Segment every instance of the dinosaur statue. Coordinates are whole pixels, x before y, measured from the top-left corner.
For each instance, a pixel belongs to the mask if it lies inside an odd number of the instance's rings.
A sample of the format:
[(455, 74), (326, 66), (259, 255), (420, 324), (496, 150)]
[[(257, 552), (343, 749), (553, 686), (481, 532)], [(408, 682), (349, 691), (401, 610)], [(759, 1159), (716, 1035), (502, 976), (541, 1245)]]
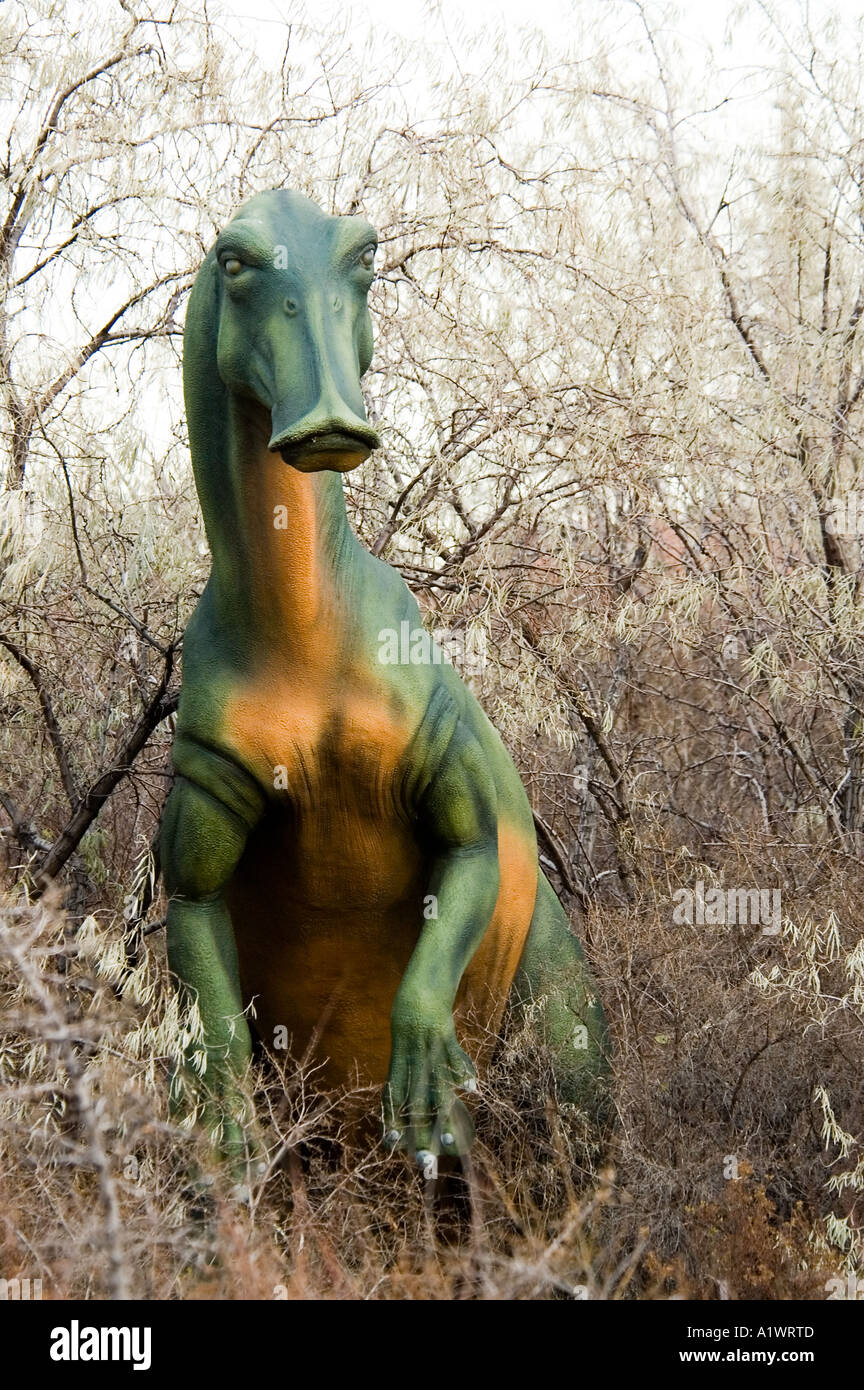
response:
[(239, 1082), (251, 1055), (250, 1021), (265, 1044), (282, 1028), (295, 1056), (312, 1051), (327, 1083), (382, 1085), (385, 1140), (427, 1164), (466, 1152), (474, 1136), (470, 1114), (457, 1092), (476, 1090), (474, 1056), (482, 1060), (508, 1005), (534, 1008), (554, 1054), (558, 1091), (585, 1104), (602, 1085), (607, 1047), (603, 1015), (565, 915), (538, 862), (531, 808), (512, 760), (471, 692), (448, 662), (382, 661), (382, 631), (422, 630), (419, 607), (398, 573), (359, 544), (347, 520), (341, 474), (360, 465), (380, 442), (366, 418), (360, 383), (372, 357), (372, 328), (367, 303), (378, 239), (360, 216), (329, 216), (294, 191), (272, 190), (253, 197), (222, 231), (198, 273), (189, 302), (184, 341), (184, 388), (194, 474), (212, 556), (212, 572), (185, 634), (183, 679), (173, 757), (176, 775), (161, 824), (161, 855), (169, 905), (167, 928), (169, 966), (188, 997), (197, 997), (205, 1036), (180, 1074), (199, 1077), (200, 1104), (225, 1156), (240, 1153), (248, 1135)]

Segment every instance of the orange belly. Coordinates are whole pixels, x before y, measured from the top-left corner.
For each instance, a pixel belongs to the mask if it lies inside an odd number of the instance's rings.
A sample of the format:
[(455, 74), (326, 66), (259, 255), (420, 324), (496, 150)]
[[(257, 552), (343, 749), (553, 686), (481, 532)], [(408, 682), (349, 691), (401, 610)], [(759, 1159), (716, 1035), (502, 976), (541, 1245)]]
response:
[[(394, 817), (355, 822), (351, 830), (309, 813), (296, 819), (288, 811), (272, 811), (252, 837), (227, 895), (237, 941), (244, 1001), (254, 1000), (256, 1031), (269, 1048), (282, 1039), (275, 1031), (284, 1028), (291, 1057), (315, 1059), (321, 1080), (330, 1085), (383, 1084), (391, 1054), (389, 1018), (393, 999), (424, 922), (423, 903), (429, 870), (409, 826)], [(504, 825), (499, 830), (501, 881), (495, 913), (466, 972), (457, 999), (457, 1030), (475, 1057), (497, 1029), (528, 933), (536, 894), (537, 870), (534, 848)]]
[(287, 1030), (290, 1054), (298, 1060), (311, 1052), (322, 1067), (324, 1081), (333, 1085), (384, 1080), (389, 1053), (389, 1013), (395, 991), (411, 953), (422, 917), (422, 859), (411, 837), (398, 821), (359, 826), (352, 837), (322, 834), (317, 819), (305, 815), (296, 822), (289, 812), (273, 811), (254, 834), (227, 893), (237, 943), (244, 1002), (254, 998), (255, 1028), (264, 1042), (272, 1048), (276, 1028)]

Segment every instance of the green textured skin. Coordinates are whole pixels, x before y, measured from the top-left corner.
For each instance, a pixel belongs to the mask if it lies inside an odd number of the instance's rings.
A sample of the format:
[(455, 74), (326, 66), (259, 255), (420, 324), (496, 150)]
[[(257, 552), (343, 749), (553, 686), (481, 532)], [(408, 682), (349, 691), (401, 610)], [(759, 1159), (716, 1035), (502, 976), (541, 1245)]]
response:
[[(375, 233), (361, 218), (331, 218), (297, 194), (277, 189), (250, 200), (222, 233), (200, 269), (189, 304), (184, 341), (184, 386), (194, 473), (213, 560), (211, 576), (185, 634), (183, 683), (174, 752), (177, 777), (163, 816), (161, 850), (168, 895), (168, 961), (183, 990), (197, 998), (204, 1027), (206, 1062), (191, 1049), (188, 1068), (174, 1080), (178, 1098), (189, 1081), (223, 1153), (235, 1157), (246, 1150), (251, 1127), (239, 1084), (252, 1052), (240, 966), (246, 940), (228, 905), (269, 817), (305, 816), (323, 865), (327, 863), (329, 821), (304, 802), (301, 775), (277, 794), (263, 764), (274, 716), (263, 711), (259, 729), (237, 693), (261, 688), (275, 701), (291, 747), (292, 691), (325, 691), (329, 731), (339, 725), (341, 690), (362, 681), (364, 717), (381, 713), (382, 727), (410, 730), (391, 772), (372, 782), (377, 814), (418, 858), (417, 888), (438, 898), (437, 920), (411, 922), (411, 948), (390, 1011), (390, 1065), (384, 1092), (384, 1126), (390, 1145), (413, 1151), (425, 1165), (431, 1155), (466, 1152), (474, 1133), (458, 1089), (474, 1089), (474, 1066), (457, 1039), (453, 1010), (460, 984), (491, 920), (499, 888), (500, 828), (537, 863), (532, 812), (513, 762), (473, 696), (450, 664), (381, 665), (378, 654), (381, 627), (422, 626), (418, 606), (399, 575), (360, 546), (347, 521), (340, 473), (360, 463), (378, 441), (366, 417), (359, 383), (372, 355), (372, 329), (366, 303)], [(511, 996), (514, 1005), (535, 1007), (554, 1057), (559, 1093), (599, 1111), (608, 1050), (605, 1024), (575, 938), (551, 887), (538, 869), (535, 906)], [(316, 533), (308, 572), (327, 600), (309, 594), (308, 578), (261, 585), (260, 541), (247, 499), (261, 459), (282, 455), (277, 466), (307, 475)], [(344, 735), (331, 733), (332, 777), (365, 816), (364, 778), (343, 755)], [(303, 623), (312, 604), (321, 641), (313, 649)], [(356, 876), (344, 885), (346, 899), (364, 897)], [(573, 1046), (578, 1024), (588, 1029), (588, 1046)], [(277, 588), (294, 589), (283, 608)]]

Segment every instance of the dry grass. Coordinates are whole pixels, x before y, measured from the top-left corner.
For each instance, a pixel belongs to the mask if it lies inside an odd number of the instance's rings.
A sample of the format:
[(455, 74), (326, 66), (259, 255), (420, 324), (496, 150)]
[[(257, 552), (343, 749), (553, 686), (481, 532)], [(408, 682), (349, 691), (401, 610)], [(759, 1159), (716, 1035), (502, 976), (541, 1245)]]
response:
[(90, 918), (72, 942), (59, 912), (49, 904), (5, 908), (1, 933), (3, 1046), (0, 1055), (0, 1141), (4, 1179), (0, 1224), (0, 1264), (4, 1277), (42, 1278), (44, 1297), (194, 1299), (823, 1298), (827, 1279), (861, 1259), (852, 1234), (860, 1154), (848, 1136), (861, 1133), (861, 1032), (852, 995), (861, 988), (860, 951), (812, 925), (788, 926), (780, 937), (757, 937), (755, 929), (677, 927), (656, 891), (626, 910), (597, 910), (584, 924), (615, 1034), (617, 1131), (603, 1153), (594, 1148), (582, 1115), (557, 1104), (548, 1059), (527, 1025), (506, 1032), (477, 1104), (478, 1141), (469, 1167), (427, 1187), (403, 1159), (387, 1157), (357, 1131), (353, 1120), (377, 1104), (367, 1093), (343, 1097), (318, 1092), (308, 1071), (259, 1059), (252, 1079), (266, 1158), (245, 1201), (209, 1159), (206, 1136), (178, 1128), (168, 1117), (166, 1072), (183, 1037), (156, 934), (130, 970), (116, 926), (99, 932)]

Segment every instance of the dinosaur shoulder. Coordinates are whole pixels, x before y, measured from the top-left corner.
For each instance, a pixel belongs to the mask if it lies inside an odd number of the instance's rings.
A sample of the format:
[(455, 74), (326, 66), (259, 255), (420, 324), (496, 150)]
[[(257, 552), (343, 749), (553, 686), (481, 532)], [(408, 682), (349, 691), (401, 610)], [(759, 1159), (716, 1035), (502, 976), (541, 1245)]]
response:
[(461, 691), (444, 680), (438, 680), (434, 685), (424, 714), (403, 756), (402, 763), (402, 798), (406, 809), (412, 817), (416, 815), (431, 787), (454, 752), (466, 739), (475, 742), (465, 716), (465, 702)]
[(260, 811), (261, 791), (251, 767), (246, 766), (229, 735), (227, 713), (243, 683), (243, 674), (224, 637), (209, 624), (205, 605), (200, 604), (187, 628), (183, 648), (183, 674), (172, 759), (176, 773), (200, 786), (242, 814), (247, 810)]
[(232, 811), (243, 823), (251, 828), (259, 819), (265, 804), (264, 794), (254, 777), (221, 745), (207, 743), (179, 729), (172, 748), (172, 762), (176, 774), (208, 793), (210, 797)]

